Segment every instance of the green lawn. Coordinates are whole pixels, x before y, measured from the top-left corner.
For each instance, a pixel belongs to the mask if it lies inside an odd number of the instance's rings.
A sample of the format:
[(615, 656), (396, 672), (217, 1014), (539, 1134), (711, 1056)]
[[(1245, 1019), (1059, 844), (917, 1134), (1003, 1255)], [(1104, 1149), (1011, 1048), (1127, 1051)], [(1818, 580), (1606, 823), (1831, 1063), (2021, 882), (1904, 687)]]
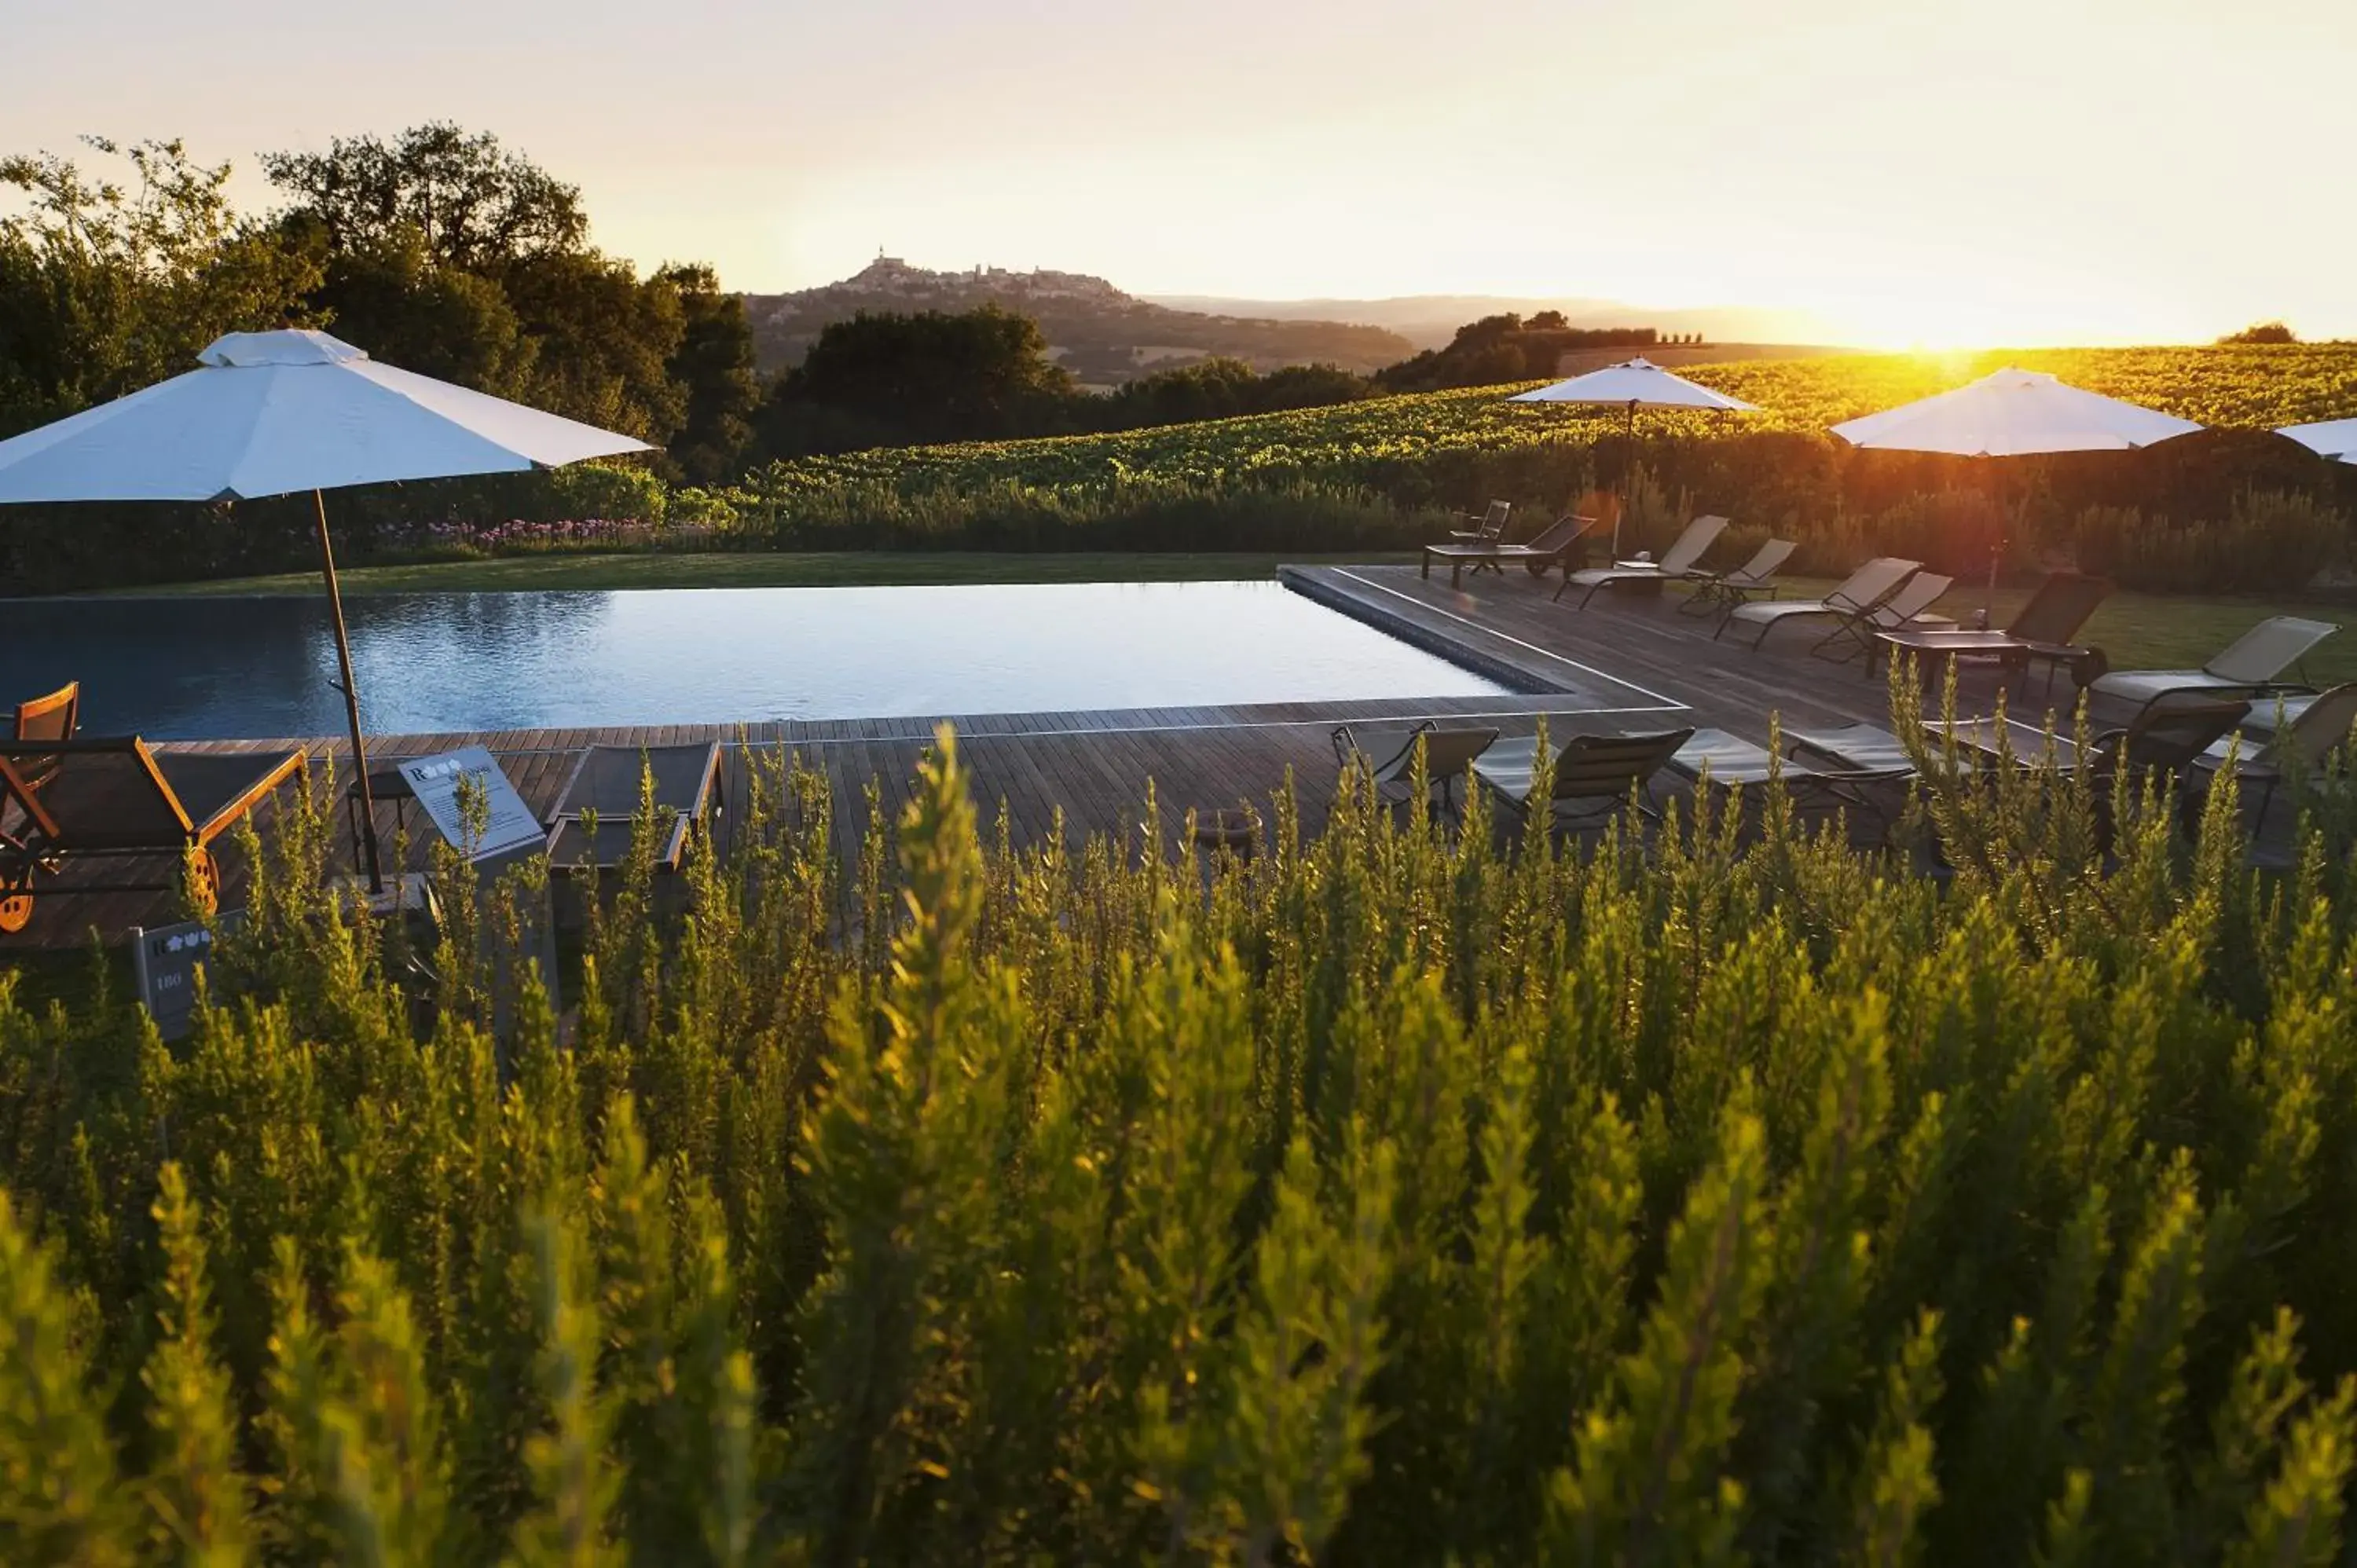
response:
[[(1279, 564), (1381, 560), (1413, 562), (1415, 554), (1309, 556), (1297, 553), (827, 552), (823, 553), (630, 553), (512, 556), (488, 560), (357, 568), (340, 574), (345, 593), (509, 591), (1058, 582), (1250, 579), (1272, 577)], [(317, 572), (120, 589), (135, 596), (307, 595), (321, 591)]]

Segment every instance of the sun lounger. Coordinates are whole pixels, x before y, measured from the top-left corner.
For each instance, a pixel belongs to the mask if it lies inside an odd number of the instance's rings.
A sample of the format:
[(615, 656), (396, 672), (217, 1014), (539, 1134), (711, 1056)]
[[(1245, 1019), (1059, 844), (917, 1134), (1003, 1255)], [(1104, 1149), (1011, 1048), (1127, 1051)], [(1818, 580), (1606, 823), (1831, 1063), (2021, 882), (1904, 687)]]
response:
[(1724, 789), (1748, 785), (1755, 789), (1779, 779), (1797, 803), (1813, 795), (1824, 801), (1855, 806), (1887, 822), (1889, 815), (1861, 791), (1868, 786), (1904, 781), (1915, 771), (1906, 761), (1884, 768), (1819, 767), (1797, 758), (1780, 759), (1764, 747), (1722, 730), (1698, 729), (1664, 766), (1667, 771), (1700, 788), (1706, 783)]
[(1575, 552), (1584, 549), (1586, 542), (1606, 525), (1602, 518), (1580, 514), (1564, 516), (1524, 543), (1433, 544), (1423, 548), (1422, 575), (1428, 577), (1434, 559), (1451, 562), (1451, 587), (1460, 586), (1463, 569), (1468, 565), (1502, 570), (1503, 564), (1520, 563), (1534, 576), (1543, 577), (1551, 567), (1566, 565)]
[[(1872, 724), (1857, 723), (1832, 726), (1785, 727), (1781, 733), (1789, 753), (1803, 760), (1819, 759), (1832, 768), (1888, 781), (1903, 780), (1919, 773), (1913, 757), (1900, 736)], [(1945, 770), (1946, 739), (1952, 733), (1961, 754), (1957, 760), (1963, 771), (1975, 771), (1997, 756), (1998, 737), (1992, 719), (1959, 719), (1952, 732), (1938, 720), (1925, 720), (1927, 757), (1935, 769)], [(2004, 737), (2018, 763), (2028, 766), (2043, 755), (2044, 732), (2041, 728), (2008, 719)], [(2069, 740), (2060, 740), (2060, 757), (2066, 767), (2076, 756)]]
[(1409, 800), (1417, 742), (1424, 743), (1427, 785), (1440, 787), (1445, 809), (1456, 809), (1455, 789), (1473, 762), (1499, 738), (1496, 728), (1443, 729), (1429, 722), (1408, 729), (1361, 729), (1346, 725), (1331, 733), (1339, 764), (1346, 768), (1354, 765), (1364, 768), (1376, 786), (1378, 796), (1386, 805), (1398, 806)]
[[(2022, 719), (2006, 718), (2001, 734), (1994, 715), (1923, 720), (1931, 756), (1937, 760), (1950, 737), (1977, 763), (2008, 755), (2021, 767), (2041, 764), (2050, 743), (2057, 766), (2068, 772), (2086, 761), (2104, 771), (2125, 761), (2140, 768), (2181, 770), (2211, 743), (2230, 731), (2244, 711), (2243, 703), (2192, 699), (2155, 704), (2129, 725), (2093, 736), (2083, 750), (2071, 736)], [(1796, 753), (1804, 751), (1846, 768), (1899, 774), (1913, 771), (1913, 763), (1901, 738), (1871, 724), (1784, 729), (1785, 741)]]
[(1619, 562), (1611, 566), (1566, 574), (1555, 596), (1558, 601), (1571, 585), (1578, 585), (1587, 590), (1578, 605), (1582, 608), (1601, 588), (1621, 583), (1641, 582), (1655, 584), (1684, 580), (1694, 569), (1700, 557), (1728, 525), (1727, 518), (1706, 515), (1693, 520), (1657, 562)]
[(2240, 727), (2244, 735), (2264, 740), (2294, 723), (2319, 699), (2316, 693), (2266, 695), (2252, 702)]
[(79, 861), (171, 857), (185, 861), (196, 902), (209, 912), (217, 902), (221, 872), (208, 846), (293, 773), (305, 757), (301, 750), (280, 753), (156, 753), (137, 737), (78, 740), (12, 740), (0, 744), (0, 932), (20, 931), (30, 917), (36, 893), (65, 895), (167, 890), (182, 885), (178, 865), (167, 879), (90, 882), (44, 889), (39, 885)]
[(1915, 772), (1913, 759), (1900, 738), (1888, 730), (1867, 724), (1858, 723), (1843, 725), (1796, 727), (1787, 725), (1781, 732), (1788, 751), (1800, 757), (1803, 753), (1822, 758), (1837, 769), (1903, 778)]
[[(2286, 714), (2286, 722), (2266, 740), (2216, 738), (2191, 765), (2205, 789), (2226, 766), (2232, 754), (2239, 781), (2262, 787), (2255, 822), (2263, 826), (2273, 795), (2287, 775), (2295, 771), (2312, 783), (2320, 777), (2331, 752), (2351, 741), (2352, 725), (2357, 725), (2357, 683), (2346, 683), (2303, 701), (2297, 714)], [(2254, 710), (2272, 704), (2252, 703)], [(2343, 779), (2344, 788), (2357, 780)]]
[(2249, 704), (2239, 698), (2219, 699), (2205, 693), (2168, 694), (2140, 709), (2127, 725), (2099, 733), (2091, 743), (2104, 765), (2128, 764), (2145, 769), (2169, 771), (2183, 778), (2190, 767), (2214, 746), (2223, 746), (2247, 714)]
[(705, 832), (720, 792), (721, 748), (716, 742), (653, 746), (595, 746), (585, 750), (545, 821), (551, 831), (548, 853), (551, 872), (563, 875), (588, 866), (606, 871), (624, 864), (634, 841), (646, 776), (652, 776), (652, 803), (658, 818), (654, 864), (659, 872), (680, 871), (691, 843)]
[[(1642, 797), (1645, 785), (1695, 734), (1688, 728), (1658, 734), (1633, 736), (1574, 735), (1555, 751), (1552, 800), (1544, 804), (1553, 821), (1568, 806), (1574, 818), (1607, 813), (1635, 794), (1640, 812), (1650, 817), (1658, 815)], [(1483, 785), (1526, 818), (1530, 814), (1538, 763), (1536, 736), (1501, 740), (1473, 762), (1474, 773)]]
[(1886, 605), (1921, 568), (1921, 563), (1899, 558), (1878, 558), (1865, 564), (1821, 599), (1747, 603), (1731, 608), (1713, 635), (1716, 640), (1732, 625), (1760, 628), (1753, 645), (1757, 649), (1779, 624), (1806, 618), (1835, 617), (1844, 618), (1864, 617)]
[(2339, 629), (2337, 624), (2287, 617), (2264, 619), (2199, 670), (2109, 671), (2089, 683), (2089, 690), (2098, 694), (2144, 703), (2168, 693), (2194, 690), (2254, 697), (2279, 692), (2308, 690), (2304, 682), (2286, 682), (2277, 679), (2322, 639)]
[(1878, 639), (1887, 634), (1918, 635), (1954, 630), (1953, 618), (1929, 609), (1953, 585), (1951, 577), (1919, 571), (1885, 601), (1858, 615), (1837, 615), (1835, 628), (1810, 650), (1813, 655), (1844, 661), (1862, 651), (1867, 658), (1867, 674), (1872, 675)]
[(1680, 613), (1697, 615), (1730, 610), (1763, 592), (1772, 598), (1777, 591), (1773, 580), (1797, 547), (1796, 542), (1770, 539), (1744, 564), (1726, 573), (1688, 572), (1687, 577), (1695, 585)]

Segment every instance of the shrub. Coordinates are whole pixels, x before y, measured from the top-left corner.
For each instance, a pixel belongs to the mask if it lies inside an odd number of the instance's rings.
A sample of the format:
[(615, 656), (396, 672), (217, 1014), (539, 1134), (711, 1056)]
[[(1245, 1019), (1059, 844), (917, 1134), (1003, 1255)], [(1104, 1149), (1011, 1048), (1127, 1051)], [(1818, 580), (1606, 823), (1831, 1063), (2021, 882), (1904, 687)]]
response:
[(2083, 570), (2115, 577), (2126, 585), (2158, 592), (2284, 593), (2308, 586), (2319, 574), (2347, 560), (2352, 535), (2350, 520), (2312, 498), (2296, 493), (2247, 491), (2236, 498), (2230, 515), (2222, 521), (2179, 522), (2130, 509), (2095, 508), (2081, 513), (2075, 532), (2079, 560)]
[(2163, 798), (2054, 773), (1940, 774), (1900, 832), (1935, 837), (1947, 876), (1802, 827), (1771, 789), (1749, 848), (1717, 812), (1588, 850), (1497, 843), (1478, 802), (1459, 835), (1384, 813), (1357, 780), (1311, 832), (1286, 793), (1252, 862), (1173, 860), (1150, 798), (1142, 842), (1012, 850), (983, 830), (947, 740), (846, 872), (826, 789), (772, 751), (755, 751), (728, 864), (695, 863), (677, 917), (654, 915), (651, 825), (594, 915), (566, 1019), (502, 964), (513, 885), (482, 900), (455, 874), (437, 950), (410, 954), (402, 929), (347, 927), (320, 879), (336, 833), (328, 780), (261, 858), (243, 928), (223, 935), (195, 1035), (168, 1050), (115, 994), (34, 1010), (0, 983), (0, 1537), (27, 1560), (102, 1562), (153, 1555), (471, 1563), (554, 1555), (672, 1563), (1827, 1561), (2332, 1562), (2357, 1430), (2357, 859), (2345, 814), (2309, 822), (2291, 871), (2254, 877), (2228, 788), (2187, 842)]

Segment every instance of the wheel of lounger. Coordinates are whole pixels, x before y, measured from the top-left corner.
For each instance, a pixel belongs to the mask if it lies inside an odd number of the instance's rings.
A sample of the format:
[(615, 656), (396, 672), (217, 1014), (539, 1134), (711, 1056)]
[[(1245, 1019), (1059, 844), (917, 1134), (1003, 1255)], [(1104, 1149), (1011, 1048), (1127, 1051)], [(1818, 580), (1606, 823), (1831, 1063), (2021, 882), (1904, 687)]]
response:
[(22, 931), (29, 922), (34, 908), (34, 897), (30, 890), (32, 872), (29, 868), (14, 875), (0, 871), (0, 934), (15, 934)]
[(210, 916), (218, 912), (221, 886), (221, 874), (218, 862), (209, 849), (198, 848), (189, 855), (188, 884), (190, 901), (202, 915)]

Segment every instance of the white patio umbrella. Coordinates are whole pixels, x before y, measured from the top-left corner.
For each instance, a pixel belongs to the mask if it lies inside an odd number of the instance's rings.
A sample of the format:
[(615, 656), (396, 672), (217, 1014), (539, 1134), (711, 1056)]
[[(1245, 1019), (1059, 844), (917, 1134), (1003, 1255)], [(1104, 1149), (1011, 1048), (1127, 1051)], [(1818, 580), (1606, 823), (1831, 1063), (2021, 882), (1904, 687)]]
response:
[(2139, 448), (2202, 429), (2196, 423), (2069, 386), (2049, 373), (2004, 369), (1960, 388), (1834, 426), (1833, 433), (1857, 447), (1976, 456), (2000, 456)]
[[(1832, 427), (1832, 433), (1858, 448), (1993, 457), (2139, 448), (2202, 429), (2197, 423), (2066, 385), (2053, 375), (2007, 368), (1962, 387)], [(1993, 599), (1996, 556), (1992, 553), (1988, 592)]]
[[(1635, 465), (1634, 422), (1639, 408), (1754, 412), (1756, 406), (1684, 379), (1640, 357), (1512, 396), (1508, 401), (1523, 403), (1621, 405), (1627, 409), (1627, 435), (1631, 450), (1629, 477), (1624, 477), (1621, 511), (1625, 513)], [(1613, 553), (1617, 557), (1620, 517), (1615, 516)]]
[[(649, 449), (640, 441), (371, 360), (363, 351), (322, 332), (285, 330), (224, 335), (199, 355), (199, 369), (0, 443), (0, 504), (109, 500), (221, 501), (312, 491), (364, 820), (373, 809), (358, 698), (323, 497), (326, 488), (526, 470)], [(365, 852), (372, 891), (383, 885), (371, 819)]]
[(2357, 466), (2357, 418), (2329, 422), (2299, 424), (2277, 429), (2276, 433), (2303, 445), (2325, 458)]

